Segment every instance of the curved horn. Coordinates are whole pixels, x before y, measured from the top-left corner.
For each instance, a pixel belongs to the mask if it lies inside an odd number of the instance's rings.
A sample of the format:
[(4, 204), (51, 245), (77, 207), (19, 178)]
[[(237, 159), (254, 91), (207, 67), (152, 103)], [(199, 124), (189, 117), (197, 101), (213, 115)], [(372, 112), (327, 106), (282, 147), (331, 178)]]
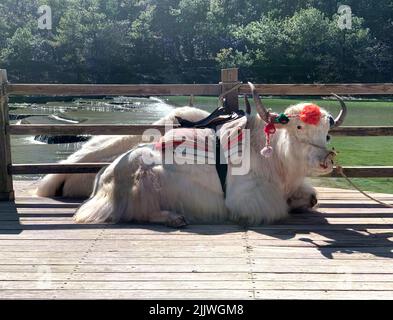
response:
[(257, 111), (261, 118), (267, 123), (269, 122), (270, 115), (269, 112), (263, 104), (258, 94), (254, 85), (250, 82), (248, 82), (249, 85), (255, 102)]
[(341, 109), (340, 113), (338, 116), (335, 120), (335, 124), (334, 127), (340, 127), (344, 122), (347, 115), (348, 111), (347, 107), (343, 99), (339, 96), (333, 93), (332, 94), (333, 96), (338, 99), (339, 103), (340, 101)]
[(251, 105), (248, 98), (246, 94), (244, 96), (246, 109), (246, 113), (247, 115), (251, 115), (252, 112)]

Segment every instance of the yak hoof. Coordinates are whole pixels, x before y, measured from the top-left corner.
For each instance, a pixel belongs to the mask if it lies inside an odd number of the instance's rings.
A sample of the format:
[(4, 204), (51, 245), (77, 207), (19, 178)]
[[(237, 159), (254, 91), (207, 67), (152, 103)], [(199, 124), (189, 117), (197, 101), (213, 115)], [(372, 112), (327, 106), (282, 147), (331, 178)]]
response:
[(168, 227), (177, 228), (182, 228), (187, 226), (188, 224), (184, 216), (174, 215), (168, 219), (166, 226), (167, 225)]
[(310, 208), (314, 208), (318, 203), (318, 200), (315, 194), (312, 194), (310, 198)]

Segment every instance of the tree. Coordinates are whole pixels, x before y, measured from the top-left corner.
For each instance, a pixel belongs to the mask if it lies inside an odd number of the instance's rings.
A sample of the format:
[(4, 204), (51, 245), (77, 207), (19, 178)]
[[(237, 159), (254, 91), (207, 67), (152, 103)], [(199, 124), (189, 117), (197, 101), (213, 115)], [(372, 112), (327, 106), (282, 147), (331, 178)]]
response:
[[(344, 31), (338, 28), (337, 2), (332, 0), (103, 0), (2, 0), (0, 4), (0, 67), (10, 69), (9, 76), (12, 81), (92, 82), (132, 83), (205, 82), (218, 82), (217, 72), (220, 67), (239, 66), (244, 77), (266, 82), (280, 82), (393, 81), (393, 0), (347, 0), (353, 11), (353, 29)], [(53, 30), (39, 30), (37, 26), (38, 8), (42, 3), (52, 7)]]

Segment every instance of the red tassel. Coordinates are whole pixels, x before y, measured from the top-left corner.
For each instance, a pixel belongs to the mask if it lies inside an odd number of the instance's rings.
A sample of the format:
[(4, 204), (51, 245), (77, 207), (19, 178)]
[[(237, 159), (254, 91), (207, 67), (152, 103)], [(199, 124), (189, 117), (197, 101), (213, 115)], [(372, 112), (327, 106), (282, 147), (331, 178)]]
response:
[(319, 106), (318, 106), (314, 104), (309, 104), (311, 105), (306, 105), (303, 109), (300, 115), (300, 120), (307, 124), (314, 125), (318, 125), (321, 119), (322, 114)]

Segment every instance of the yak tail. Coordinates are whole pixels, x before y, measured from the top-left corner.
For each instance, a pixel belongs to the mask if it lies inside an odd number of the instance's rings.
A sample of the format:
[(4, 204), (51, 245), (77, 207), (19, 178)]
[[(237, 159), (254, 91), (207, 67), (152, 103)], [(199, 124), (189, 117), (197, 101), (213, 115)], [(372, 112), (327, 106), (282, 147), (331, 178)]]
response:
[(110, 198), (105, 196), (98, 194), (90, 199), (82, 205), (74, 215), (74, 221), (77, 223), (83, 223), (88, 224), (90, 223), (95, 224), (111, 222), (116, 222), (118, 221), (113, 221), (113, 217), (115, 210), (113, 203)]
[(103, 223), (110, 222), (110, 220), (113, 220), (113, 214), (115, 210), (110, 194), (105, 194), (104, 192), (100, 192), (99, 188), (102, 187), (101, 182), (101, 177), (107, 168), (103, 168), (97, 175), (94, 184), (94, 189), (90, 199), (83, 204), (74, 215), (74, 221), (77, 223)]
[(36, 195), (40, 197), (52, 197), (61, 196), (62, 194), (64, 184), (66, 179), (66, 175), (62, 174), (51, 174), (53, 175), (48, 175), (43, 178), (40, 182), (38, 187), (35, 192)]

